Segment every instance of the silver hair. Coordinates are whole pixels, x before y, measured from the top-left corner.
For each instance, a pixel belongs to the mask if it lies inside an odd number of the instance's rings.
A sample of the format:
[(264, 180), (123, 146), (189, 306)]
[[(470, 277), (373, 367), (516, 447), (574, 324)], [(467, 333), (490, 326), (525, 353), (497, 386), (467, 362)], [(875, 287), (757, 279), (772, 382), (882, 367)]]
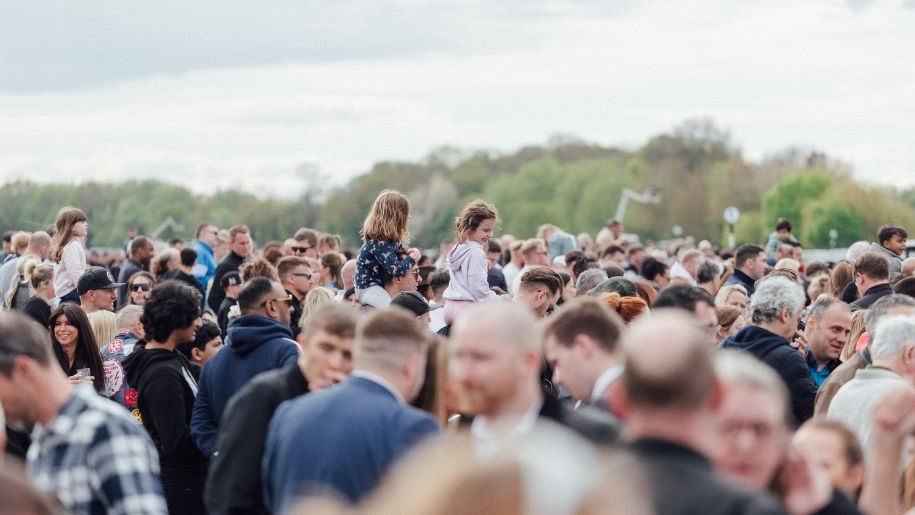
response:
[(774, 276), (761, 279), (751, 299), (750, 310), (752, 322), (757, 323), (774, 321), (785, 308), (790, 308), (792, 314), (796, 314), (805, 304), (805, 294), (800, 285), (784, 277)]
[(591, 268), (583, 271), (578, 277), (576, 281), (576, 295), (583, 295), (596, 286), (608, 278), (607, 274), (603, 269), (595, 268)]
[(723, 384), (726, 391), (735, 386), (742, 386), (767, 392), (775, 397), (784, 414), (785, 421), (787, 424), (791, 411), (790, 394), (783, 380), (773, 369), (759, 360), (744, 352), (727, 349), (716, 351), (714, 358), (715, 373)]
[(902, 315), (887, 315), (880, 320), (877, 330), (869, 344), (870, 351), (874, 360), (889, 359), (895, 358), (907, 347), (915, 344), (915, 317)]
[(872, 335), (876, 332), (878, 321), (887, 314), (888, 310), (897, 306), (907, 306), (915, 308), (915, 299), (907, 295), (897, 294), (891, 294), (878, 299), (866, 312), (864, 321), (866, 330), (868, 334)]
[(118, 328), (125, 328), (134, 325), (141, 318), (143, 311), (143, 307), (138, 305), (126, 305), (118, 313), (117, 319), (116, 321)]

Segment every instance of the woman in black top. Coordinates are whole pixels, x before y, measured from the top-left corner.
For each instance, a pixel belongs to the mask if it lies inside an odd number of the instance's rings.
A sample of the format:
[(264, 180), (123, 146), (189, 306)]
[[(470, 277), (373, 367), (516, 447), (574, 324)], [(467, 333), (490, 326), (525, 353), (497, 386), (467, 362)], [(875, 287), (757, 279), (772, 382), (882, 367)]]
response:
[(52, 299), (56, 297), (53, 284), (53, 278), (54, 266), (50, 264), (43, 264), (36, 267), (31, 271), (30, 284), (33, 293), (26, 303), (23, 312), (32, 317), (45, 328), (49, 325), (51, 310), (49, 303)]
[(53, 348), (60, 364), (71, 382), (78, 383), (82, 381), (79, 370), (89, 368), (89, 377), (97, 392), (104, 393), (105, 389), (103, 367), (97, 344), (89, 320), (81, 307), (72, 303), (62, 303), (51, 313), (49, 325), (49, 329)]

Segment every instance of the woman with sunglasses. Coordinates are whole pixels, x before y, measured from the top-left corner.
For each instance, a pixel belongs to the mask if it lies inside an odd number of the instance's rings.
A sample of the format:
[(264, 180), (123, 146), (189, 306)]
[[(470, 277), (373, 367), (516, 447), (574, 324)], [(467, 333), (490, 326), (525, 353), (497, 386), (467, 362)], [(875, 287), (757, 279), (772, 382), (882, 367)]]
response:
[(155, 280), (152, 274), (148, 272), (142, 271), (134, 274), (130, 277), (127, 284), (128, 294), (127, 305), (137, 305), (144, 306), (149, 297), (151, 288), (155, 284)]

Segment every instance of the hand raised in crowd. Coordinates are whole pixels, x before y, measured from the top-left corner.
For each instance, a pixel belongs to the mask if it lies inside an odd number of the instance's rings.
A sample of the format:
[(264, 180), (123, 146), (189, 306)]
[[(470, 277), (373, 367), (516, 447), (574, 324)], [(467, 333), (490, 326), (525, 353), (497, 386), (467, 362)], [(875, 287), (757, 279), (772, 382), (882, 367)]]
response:
[(804, 331), (797, 330), (794, 337), (791, 342), (791, 346), (797, 349), (800, 354), (805, 355), (807, 350), (808, 342), (807, 337)]
[(414, 261), (418, 263), (421, 257), (421, 251), (417, 248), (408, 248), (407, 253)]

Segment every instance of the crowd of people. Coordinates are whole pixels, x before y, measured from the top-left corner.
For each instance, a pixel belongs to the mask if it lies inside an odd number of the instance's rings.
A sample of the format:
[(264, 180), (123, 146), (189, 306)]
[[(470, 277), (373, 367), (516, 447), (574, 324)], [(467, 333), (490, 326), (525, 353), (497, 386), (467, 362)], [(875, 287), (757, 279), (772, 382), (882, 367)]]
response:
[(185, 514), (333, 513), (348, 514), (697, 513), (892, 514), (915, 508), (915, 462), (909, 453), (915, 420), (915, 258), (905, 258), (906, 229), (886, 224), (871, 241), (853, 244), (841, 262), (806, 261), (788, 220), (779, 219), (767, 242), (724, 249), (691, 238), (644, 243), (614, 218), (594, 235), (573, 235), (548, 222), (527, 239), (500, 234), (498, 209), (482, 199), (468, 203), (454, 219), (454, 237), (431, 256), (410, 245), (410, 201), (396, 190), (380, 192), (360, 229), (361, 248), (342, 248), (340, 237), (303, 227), (283, 241), (258, 245), (246, 225), (199, 224), (192, 241), (156, 241), (130, 229), (122, 262), (96, 263), (85, 242), (90, 226), (82, 209), (63, 207), (48, 231), (9, 233), (0, 270), (0, 396), (5, 456), (0, 466), (0, 511), (12, 513), (158, 513)]

